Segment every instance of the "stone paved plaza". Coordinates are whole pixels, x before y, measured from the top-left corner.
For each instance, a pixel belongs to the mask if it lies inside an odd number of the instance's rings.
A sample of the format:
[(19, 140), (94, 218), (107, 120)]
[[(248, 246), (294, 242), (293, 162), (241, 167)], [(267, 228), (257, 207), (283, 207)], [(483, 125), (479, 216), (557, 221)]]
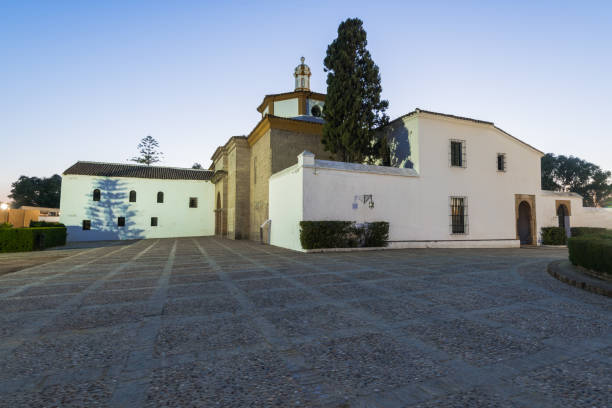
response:
[(470, 250), (401, 250), (314, 254), (301, 254), (251, 242), (203, 238), (142, 240), (125, 245), (77, 249), (65, 258), (0, 277), (0, 407), (102, 406), (147, 407), (490, 407), (612, 407), (612, 300), (559, 283), (545, 272), (546, 263), (568, 256), (565, 250), (547, 249)]

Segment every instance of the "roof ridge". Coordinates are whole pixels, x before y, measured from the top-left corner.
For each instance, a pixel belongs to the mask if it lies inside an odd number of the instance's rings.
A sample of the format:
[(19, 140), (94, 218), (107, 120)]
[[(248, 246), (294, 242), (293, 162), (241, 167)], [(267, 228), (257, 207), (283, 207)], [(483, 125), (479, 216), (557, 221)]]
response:
[(196, 169), (183, 167), (165, 166), (155, 166), (138, 164), (126, 163), (101, 162), (94, 161), (79, 160), (74, 164), (81, 163), (94, 164), (109, 165), (124, 166), (128, 166), (144, 168), (158, 168), (171, 169), (182, 170), (199, 171), (212, 172), (212, 170), (204, 169)]

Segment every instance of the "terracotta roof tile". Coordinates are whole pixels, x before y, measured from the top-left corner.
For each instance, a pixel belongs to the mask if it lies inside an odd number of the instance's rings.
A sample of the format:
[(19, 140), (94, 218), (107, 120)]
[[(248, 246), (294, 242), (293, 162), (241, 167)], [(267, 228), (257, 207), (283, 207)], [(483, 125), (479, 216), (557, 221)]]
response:
[(63, 175), (80, 175), (110, 177), (126, 177), (156, 179), (183, 180), (211, 180), (213, 172), (209, 170), (184, 168), (138, 165), (95, 162), (79, 161), (64, 171)]

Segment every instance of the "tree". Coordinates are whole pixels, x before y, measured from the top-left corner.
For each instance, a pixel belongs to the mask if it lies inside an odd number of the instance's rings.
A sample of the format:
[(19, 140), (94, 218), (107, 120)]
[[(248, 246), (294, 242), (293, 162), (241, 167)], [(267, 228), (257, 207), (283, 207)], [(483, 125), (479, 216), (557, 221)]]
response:
[(585, 206), (603, 206), (612, 196), (612, 185), (609, 181), (612, 175), (611, 171), (604, 171), (598, 166), (594, 164), (573, 156), (568, 157), (563, 155), (555, 156), (551, 152), (542, 157), (541, 164), (541, 181), (542, 189), (557, 191), (568, 191), (577, 193), (583, 196), (583, 201)]
[(338, 26), (338, 37), (328, 46), (324, 64), (327, 74), (327, 94), (323, 112), (324, 120), (322, 142), (326, 150), (332, 153), (335, 158), (347, 162), (359, 162), (370, 161), (380, 157), (380, 148), (375, 136), (375, 129), (388, 123), (389, 118), (385, 113), (389, 102), (381, 99), (380, 95), (382, 90), (378, 66), (374, 63), (367, 48), (367, 35), (359, 18), (345, 20)]
[(192, 166), (192, 169), (201, 169), (204, 167), (201, 164), (196, 162), (196, 164), (195, 162)]
[(163, 153), (159, 151), (159, 143), (152, 136), (148, 135), (139, 142), (138, 147), (140, 155), (138, 157), (134, 157), (130, 160), (138, 163), (145, 164), (149, 166), (154, 163), (161, 161)]
[(61, 177), (56, 174), (49, 178), (44, 178), (21, 176), (16, 182), (12, 183), (11, 194), (8, 195), (13, 201), (12, 207), (17, 208), (24, 206), (33, 206), (42, 207), (59, 208), (60, 203), (61, 181)]

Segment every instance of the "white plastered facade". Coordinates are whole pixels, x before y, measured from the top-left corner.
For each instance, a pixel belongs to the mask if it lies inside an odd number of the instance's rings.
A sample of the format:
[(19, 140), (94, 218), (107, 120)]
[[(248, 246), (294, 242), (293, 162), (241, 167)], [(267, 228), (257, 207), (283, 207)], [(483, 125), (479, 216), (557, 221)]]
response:
[[(102, 177), (79, 175), (64, 175), (62, 179), (61, 194), (61, 210), (60, 221), (66, 225), (68, 230), (68, 241), (84, 241), (199, 236), (214, 235), (214, 186), (210, 181), (153, 179), (122, 177)], [(93, 192), (96, 188), (100, 190), (100, 201), (93, 201)], [(129, 191), (136, 191), (136, 202), (129, 202)], [(83, 230), (83, 220), (90, 220), (91, 230)], [(190, 208), (189, 203), (192, 197), (197, 199), (197, 208)], [(118, 226), (118, 217), (125, 217), (125, 227)], [(158, 192), (163, 192), (163, 203), (157, 203)], [(157, 226), (151, 226), (151, 217), (157, 217)]]
[[(339, 220), (362, 222), (387, 221), (390, 225), (389, 247), (517, 247), (521, 244), (518, 238), (517, 196), (530, 196), (534, 199), (535, 231), (531, 231), (533, 244), (538, 243), (540, 228), (555, 223), (554, 194), (540, 190), (540, 160), (543, 153), (488, 123), (416, 111), (391, 123), (390, 129), (394, 147), (403, 156), (394, 158), (396, 168), (350, 164), (318, 160), (310, 153), (306, 152), (299, 156), (297, 164), (272, 176), (270, 180), (270, 194), (271, 244), (295, 250), (303, 250), (299, 241), (299, 221)], [(572, 198), (572, 226), (589, 226), (606, 218), (606, 211), (594, 211), (582, 207), (580, 195)], [(463, 234), (452, 234), (450, 211), (450, 197), (462, 197), (467, 205), (466, 230)], [(460, 167), (451, 166), (450, 153), (450, 140), (462, 141), (464, 149), (464, 165)], [(498, 171), (497, 154), (504, 154), (505, 171)], [(363, 198), (371, 195), (374, 204), (372, 208)]]

